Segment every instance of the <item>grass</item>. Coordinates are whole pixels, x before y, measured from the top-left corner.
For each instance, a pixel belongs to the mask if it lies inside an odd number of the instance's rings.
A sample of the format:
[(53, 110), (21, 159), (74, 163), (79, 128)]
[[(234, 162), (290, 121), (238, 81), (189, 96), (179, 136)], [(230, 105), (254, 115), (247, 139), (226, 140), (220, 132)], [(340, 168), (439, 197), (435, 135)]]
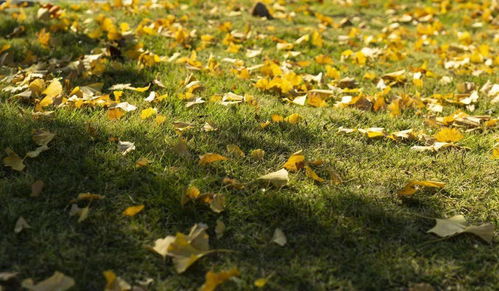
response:
[[(43, 127), (57, 134), (48, 151), (26, 161), (27, 169), (20, 173), (0, 166), (0, 271), (16, 271), (20, 279), (31, 278), (39, 282), (57, 270), (76, 279), (75, 290), (96, 290), (106, 286), (102, 271), (111, 270), (131, 284), (146, 278), (153, 278), (153, 290), (195, 289), (203, 284), (206, 271), (237, 267), (242, 274), (221, 286), (222, 290), (254, 290), (253, 280), (270, 276), (266, 290), (399, 289), (404, 289), (418, 283), (427, 283), (438, 289), (493, 290), (499, 288), (499, 250), (496, 238), (492, 244), (483, 243), (476, 237), (464, 235), (442, 240), (425, 232), (435, 224), (433, 219), (462, 214), (473, 224), (488, 222), (498, 225), (499, 187), (498, 162), (490, 158), (497, 130), (467, 132), (460, 144), (471, 149), (432, 153), (411, 151), (412, 143), (400, 143), (338, 133), (338, 127), (355, 128), (385, 127), (389, 132), (411, 128), (433, 133), (437, 130), (424, 124), (424, 116), (409, 108), (396, 118), (385, 112), (362, 111), (354, 108), (318, 108), (293, 105), (281, 101), (278, 94), (257, 89), (251, 80), (240, 80), (230, 72), (231, 64), (221, 63), (223, 73), (217, 76), (202, 72), (193, 72), (206, 88), (199, 94), (206, 98), (231, 91), (256, 96), (259, 107), (244, 104), (228, 107), (210, 102), (189, 108), (176, 96), (183, 92), (182, 82), (191, 72), (181, 65), (165, 62), (142, 70), (131, 60), (108, 62), (104, 73), (85, 79), (75, 79), (74, 86), (103, 81), (105, 89), (117, 82), (143, 86), (158, 77), (167, 87), (155, 90), (170, 97), (154, 106), (168, 119), (162, 126), (140, 118), (137, 111), (118, 121), (109, 121), (103, 108), (56, 108), (52, 118), (33, 118), (32, 107), (4, 92), (0, 93), (0, 150), (9, 147), (21, 155), (33, 149), (32, 131)], [(99, 12), (135, 27), (142, 18), (159, 19), (174, 14), (190, 30), (197, 29), (198, 36), (209, 32), (218, 39), (215, 44), (197, 53), (204, 64), (212, 53), (220, 60), (225, 57), (245, 59), (244, 50), (233, 55), (219, 42), (226, 34), (216, 29), (220, 23), (231, 21), (234, 30), (242, 31), (249, 26), (257, 33), (269, 34), (291, 42), (319, 23), (313, 16), (298, 13), (296, 19), (267, 21), (253, 18), (245, 12), (252, 4), (247, 1), (181, 1), (190, 5), (187, 9), (142, 10), (135, 14), (122, 9)], [(363, 43), (356, 42), (354, 47), (336, 42), (338, 35), (348, 34), (350, 28), (329, 28), (323, 33), (325, 47), (305, 47), (297, 60), (312, 60), (318, 54), (331, 55), (344, 76), (354, 76), (369, 95), (376, 92), (375, 83), (361, 79), (366, 71), (374, 71), (379, 75), (405, 68), (418, 67), (427, 59), (430, 71), (455, 77), (450, 85), (438, 85), (438, 79), (429, 79), (420, 91), (423, 96), (455, 92), (458, 84), (467, 81), (482, 85), (487, 81), (497, 82), (497, 70), (477, 77), (449, 73), (439, 64), (431, 46), (419, 52), (411, 49), (416, 38), (414, 25), (407, 25), (409, 34), (401, 49), (408, 57), (398, 62), (370, 63), (364, 68), (339, 59), (345, 49), (361, 50)], [(34, 20), (35, 8), (26, 8), (25, 35), (9, 39), (0, 37), (0, 45), (11, 43), (15, 63), (19, 64), (29, 49), (42, 61), (70, 56), (73, 60), (97, 47), (104, 47), (104, 40), (90, 40), (84, 33), (67, 31), (53, 34), (55, 45), (47, 50), (36, 42), (36, 32), (57, 20), (48, 23)], [(187, 233), (192, 225), (199, 222), (208, 224), (211, 248), (235, 250), (230, 253), (216, 253), (202, 258), (183, 274), (176, 273), (169, 259), (165, 261), (147, 249), (155, 240), (177, 232)], [(290, 174), (291, 182), (281, 190), (254, 182), (261, 175), (280, 169), (289, 156), (302, 149), (309, 160), (321, 159), (344, 180), (341, 184), (315, 182), (300, 172)], [(335, 4), (310, 3), (310, 8), (339, 20), (346, 15), (373, 24), (360, 32), (364, 35), (379, 33), (385, 24), (384, 2), (371, 1), (371, 8), (346, 7)], [(226, 210), (220, 214), (213, 213), (206, 205), (190, 203), (181, 208), (180, 199), (188, 185), (195, 185), (205, 192), (224, 193), (227, 197)], [(200, 167), (197, 156), (210, 152), (227, 155), (227, 144), (236, 144), (247, 154), (255, 148), (266, 151), (264, 161), (256, 161), (248, 156)], [(103, 194), (107, 198), (91, 203), (89, 218), (80, 223), (68, 214), (71, 200), (83, 192)], [(439, 191), (424, 190), (409, 199), (400, 200), (395, 193), (411, 179), (443, 181), (447, 185)], [(161, 36), (143, 36), (144, 47), (161, 56), (181, 52), (184, 57), (190, 51)], [(253, 37), (243, 47), (264, 47), (263, 56), (247, 60), (246, 66), (260, 64), (265, 57), (283, 61), (282, 52), (276, 51), (274, 41)], [(173, 151), (178, 139), (172, 121), (192, 122), (197, 128), (183, 133), (192, 156), (182, 157)], [(258, 125), (277, 113), (285, 116), (298, 112), (305, 121), (296, 125), (281, 123), (262, 129)], [(454, 10), (448, 15), (437, 16), (448, 31), (472, 29), (458, 21), (463, 10)], [(122, 99), (144, 109), (150, 106), (144, 99), (148, 93), (126, 91)], [(19, 24), (10, 18), (12, 10), (0, 11), (0, 30), (3, 36)], [(121, 156), (111, 138), (135, 142), (136, 150), (125, 156)], [(473, 115), (497, 114), (497, 106), (482, 98)], [(284, 231), (289, 243), (283, 248), (270, 242), (276, 227)], [(85, 14), (86, 3), (78, 10), (65, 3), (66, 10), (81, 22), (92, 15)], [(130, 205), (145, 204), (145, 210), (134, 217), (124, 217), (121, 212)], [(244, 190), (231, 189), (221, 182), (225, 176), (247, 183)], [(30, 185), (37, 180), (44, 181), (45, 187), (40, 197), (30, 197)], [(476, 29), (476, 42), (494, 44), (492, 39), (479, 38), (479, 34), (493, 32), (493, 24)], [(218, 218), (228, 226), (224, 236), (217, 240), (213, 229)], [(31, 227), (17, 234), (13, 230), (19, 216), (25, 217)], [(414, 94), (417, 89), (409, 83), (394, 89), (393, 94)], [(323, 65), (314, 64), (297, 72), (315, 74), (325, 70)], [(225, 7), (243, 8), (242, 16), (231, 17), (224, 14)], [(404, 1), (408, 11), (431, 2)], [(137, 168), (135, 162), (143, 156), (153, 162), (147, 167)], [(207, 121), (219, 129), (208, 133), (198, 129)], [(441, 117), (463, 107), (447, 104)], [(325, 178), (326, 166), (316, 171)], [(212, 7), (219, 7), (219, 13), (207, 13)], [(445, 41), (458, 42), (452, 33)], [(14, 282), (6, 288), (17, 289), (19, 282)], [(302, 4), (285, 5), (291, 11)], [(444, 43), (443, 37), (435, 37), (439, 46)], [(7, 75), (10, 69), (4, 66), (0, 74)]]

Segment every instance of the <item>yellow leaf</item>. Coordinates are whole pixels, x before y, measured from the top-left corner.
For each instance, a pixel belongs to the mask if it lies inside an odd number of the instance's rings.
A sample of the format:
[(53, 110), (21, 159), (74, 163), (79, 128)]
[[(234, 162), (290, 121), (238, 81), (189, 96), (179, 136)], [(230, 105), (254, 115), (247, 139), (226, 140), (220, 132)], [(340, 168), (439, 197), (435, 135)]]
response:
[(25, 166), (22, 159), (13, 151), (9, 148), (5, 149), (5, 151), (7, 154), (7, 158), (6, 156), (3, 160), (4, 165), (11, 168), (16, 171), (22, 171), (26, 167)]
[(324, 42), (323, 41), (322, 37), (318, 31), (316, 30), (312, 33), (311, 38), (311, 42), (314, 46), (321, 47), (322, 47)]
[(296, 113), (292, 114), (285, 118), (285, 121), (291, 124), (295, 124), (299, 123), (302, 119), (302, 116)]
[(205, 255), (214, 252), (209, 250), (209, 237), (206, 232), (207, 226), (203, 224), (196, 224), (191, 229), (189, 234), (178, 233), (174, 236), (168, 236), (163, 239), (156, 240), (155, 245), (152, 249), (153, 250), (164, 257), (169, 256), (173, 258), (173, 262), (177, 273), (182, 273), (197, 260)]
[(254, 286), (258, 288), (260, 288), (264, 287), (267, 283), (268, 282), (268, 278), (260, 278), (254, 281)]
[(189, 186), (184, 194), (181, 199), (181, 203), (182, 207), (184, 205), (191, 200), (194, 200), (198, 198), (201, 194), (200, 190), (197, 187), (193, 186)]
[(439, 132), (434, 135), (435, 139), (439, 142), (456, 142), (464, 138), (463, 134), (457, 129), (453, 128), (442, 128)]
[(324, 182), (325, 180), (317, 175), (313, 170), (313, 169), (308, 166), (304, 166), (305, 170), (305, 172), (306, 176), (318, 182)]
[(139, 213), (144, 209), (144, 205), (138, 205), (134, 206), (131, 206), (126, 209), (123, 211), (123, 215), (128, 216), (134, 216)]
[(54, 98), (62, 94), (63, 90), (63, 88), (61, 84), (58, 79), (53, 79), (49, 85), (42, 93), (43, 94), (50, 98)]
[(261, 149), (255, 149), (250, 152), (250, 157), (253, 159), (258, 160), (262, 160), (264, 159), (265, 151)]
[(141, 111), (140, 118), (144, 120), (156, 114), (157, 113), (157, 109), (155, 108), (150, 108), (152, 107), (145, 109)]
[(119, 108), (112, 108), (114, 109), (109, 109), (107, 112), (107, 116), (109, 120), (117, 120), (121, 118), (125, 114), (123, 110)]
[(273, 122), (277, 123), (282, 122), (284, 121), (284, 117), (278, 114), (272, 114), (271, 116), (272, 122)]
[(206, 279), (204, 284), (201, 286), (200, 290), (203, 291), (211, 291), (215, 290), (217, 286), (228, 280), (230, 278), (234, 276), (238, 276), (240, 274), (238, 270), (235, 268), (232, 269), (227, 271), (224, 271), (217, 273), (210, 271), (207, 272), (205, 276)]
[(494, 148), (492, 151), (492, 158), (495, 159), (499, 159), (499, 146), (498, 148)]
[(42, 79), (35, 79), (29, 84), (29, 88), (36, 96), (40, 95), (45, 88), (46, 85), (44, 80)]
[(443, 188), (445, 185), (445, 183), (434, 181), (423, 181), (414, 180), (410, 181), (400, 190), (396, 193), (400, 196), (410, 196), (416, 193), (419, 188), (418, 186), (424, 187), (437, 188)]
[(44, 47), (48, 48), (50, 44), (51, 38), (51, 34), (44, 29), (46, 28), (44, 28), (38, 32), (37, 35), (38, 40), (40, 44)]
[(224, 160), (228, 160), (229, 159), (221, 155), (214, 153), (208, 153), (199, 157), (199, 163), (200, 165), (204, 165), (215, 162)]
[(225, 231), (226, 227), (224, 223), (221, 219), (217, 219), (216, 224), (215, 231), (217, 239), (223, 238), (222, 237)]
[(307, 104), (308, 104), (314, 107), (327, 107), (328, 105), (327, 103), (320, 95), (316, 94), (309, 94), (307, 97)]
[(302, 153), (302, 151), (299, 151), (290, 156), (286, 163), (282, 166), (285, 168), (290, 171), (297, 171), (302, 168), (303, 168), (305, 159), (305, 157)]

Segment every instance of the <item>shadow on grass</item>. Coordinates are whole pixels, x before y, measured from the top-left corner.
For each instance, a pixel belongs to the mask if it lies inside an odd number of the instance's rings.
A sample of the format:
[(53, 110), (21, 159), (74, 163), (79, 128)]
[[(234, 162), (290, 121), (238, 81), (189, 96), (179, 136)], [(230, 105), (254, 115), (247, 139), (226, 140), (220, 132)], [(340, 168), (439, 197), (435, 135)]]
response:
[[(79, 117), (59, 118), (57, 114), (53, 120), (36, 120), (18, 115), (12, 108), (0, 111), (0, 149), (10, 147), (21, 155), (32, 148), (31, 135), (32, 129), (45, 128), (57, 133), (49, 151), (42, 153), (40, 157), (26, 161), (27, 169), (20, 174), (0, 167), (0, 230), (3, 234), (0, 239), (0, 270), (19, 271), (21, 279), (31, 277), (39, 280), (49, 276), (56, 270), (73, 277), (81, 290), (97, 290), (105, 285), (102, 271), (111, 269), (130, 282), (149, 277), (154, 278), (158, 287), (169, 282), (164, 288), (191, 289), (202, 284), (204, 272), (216, 266), (239, 266), (243, 280), (237, 282), (237, 289), (252, 289), (253, 279), (273, 274), (269, 288), (275, 290), (328, 290), (336, 288), (372, 289), (403, 288), (412, 282), (428, 282), (436, 286), (445, 286), (458, 276), (464, 276), (471, 271), (483, 274), (472, 281), (476, 288), (493, 280), (493, 276), (481, 270), (494, 265), (493, 257), (482, 257), (479, 265), (473, 258), (476, 251), (472, 246), (475, 241), (466, 239), (423, 245), (431, 237), (423, 232), (432, 225), (430, 221), (421, 223), (417, 216), (420, 211), (418, 207), (402, 209), (391, 201), (366, 195), (345, 186), (325, 186), (316, 191), (298, 193), (291, 188), (261, 190), (262, 186), (252, 185), (243, 193), (225, 190), (228, 197), (228, 208), (219, 216), (200, 205), (179, 206), (180, 195), (191, 178), (207, 175), (208, 169), (197, 166), (197, 161), (180, 160), (169, 148), (167, 142), (152, 138), (139, 131), (117, 132), (96, 126), (94, 137), (88, 133), (86, 120)], [(199, 261), (186, 274), (176, 275), (171, 265), (146, 249), (155, 239), (177, 232), (187, 232), (190, 226), (201, 221), (209, 223), (212, 248), (231, 249), (236, 253), (211, 255)], [(229, 121), (221, 129), (217, 144), (235, 143), (268, 149), (269, 155), (288, 153), (291, 149), (279, 141), (246, 135), (246, 124)], [(134, 162), (141, 155), (134, 152), (125, 157), (120, 155), (115, 144), (107, 139), (121, 134), (141, 137), (138, 146), (144, 154), (164, 147), (160, 165), (137, 169)], [(92, 203), (89, 218), (80, 224), (75, 217), (69, 217), (69, 201), (82, 192), (103, 194), (107, 198)], [(125, 218), (120, 214), (127, 206), (145, 203), (146, 210), (134, 218)], [(280, 247), (270, 242), (275, 227), (281, 227), (288, 238), (288, 245)], [(220, 216), (228, 227), (224, 237), (217, 240), (211, 228)], [(46, 185), (40, 197), (30, 198), (30, 184), (36, 179), (42, 179)], [(314, 134), (307, 131), (305, 127), (295, 127), (293, 135), (303, 137), (303, 145), (314, 142)], [(25, 217), (32, 228), (16, 234), (12, 231), (19, 215)], [(430, 210), (438, 218), (442, 206), (434, 203)], [(215, 168), (219, 177), (224, 176), (223, 169)], [(438, 268), (433, 272), (425, 272), (426, 268)]]

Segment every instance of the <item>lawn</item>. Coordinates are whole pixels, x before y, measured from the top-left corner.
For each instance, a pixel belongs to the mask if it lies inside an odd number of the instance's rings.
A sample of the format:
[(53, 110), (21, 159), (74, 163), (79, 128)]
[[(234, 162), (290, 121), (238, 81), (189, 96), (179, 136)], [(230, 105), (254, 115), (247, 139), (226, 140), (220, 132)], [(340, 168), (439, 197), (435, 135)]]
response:
[[(385, 290), (497, 290), (499, 286), (499, 246), (497, 237), (489, 239), (470, 233), (450, 233), (447, 237), (428, 232), (438, 220), (462, 214), (470, 225), (485, 226), (489, 235), (499, 223), (498, 6), (491, 1), (264, 1), (274, 19), (251, 16), (254, 1), (159, 1), (57, 3), (61, 7), (0, 5), (0, 277), (0, 291), (33, 286), (60, 271), (73, 290), (130, 290), (193, 290), (203, 286), (207, 272), (230, 271), (233, 276), (217, 288), (221, 290)], [(171, 260), (183, 258), (174, 249), (195, 224), (208, 234), (211, 253), (192, 251), (195, 240), (207, 240), (203, 232), (179, 251), (202, 256), (183, 272)], [(177, 245), (169, 244), (162, 255), (153, 249), (166, 236), (176, 236)], [(263, 176), (284, 169), (289, 178)], [(419, 181), (420, 185), (405, 186), (412, 181)]]

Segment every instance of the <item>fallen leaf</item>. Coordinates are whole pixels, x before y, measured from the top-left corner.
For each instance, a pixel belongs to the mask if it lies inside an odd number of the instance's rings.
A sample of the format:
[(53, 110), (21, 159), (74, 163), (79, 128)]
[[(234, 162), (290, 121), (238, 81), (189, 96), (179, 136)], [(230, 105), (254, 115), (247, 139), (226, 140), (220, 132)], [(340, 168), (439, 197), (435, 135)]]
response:
[(35, 143), (40, 146), (46, 146), (52, 141), (55, 136), (55, 134), (49, 131), (42, 129), (40, 129), (35, 131), (32, 138)]
[(453, 128), (442, 128), (439, 132), (434, 135), (435, 139), (439, 142), (456, 142), (464, 138), (463, 134), (457, 129)]
[(273, 185), (277, 187), (281, 187), (285, 185), (289, 182), (288, 171), (285, 169), (281, 169), (281, 170), (264, 175), (259, 177), (258, 179), (261, 180), (266, 181), (273, 184)]
[(25, 229), (30, 228), (30, 226), (25, 219), (21, 216), (20, 216), (17, 221), (15, 225), (14, 231), (15, 233), (19, 233)]
[(84, 221), (88, 218), (90, 208), (89, 207), (89, 206), (82, 208), (79, 214), (78, 224), (79, 223), (80, 223)]
[(201, 286), (200, 290), (203, 291), (212, 291), (216, 289), (218, 285), (222, 284), (230, 278), (234, 276), (237, 276), (241, 273), (235, 268), (234, 268), (227, 271), (224, 271), (217, 273), (210, 271), (207, 272), (205, 276), (205, 283)]
[(261, 149), (255, 149), (250, 152), (250, 157), (256, 160), (263, 160), (265, 155), (265, 151)]
[(294, 171), (293, 172), (297, 171), (302, 168), (303, 168), (305, 159), (305, 157), (302, 153), (302, 151), (298, 151), (290, 156), (286, 163), (282, 166), (285, 168), (290, 171)]
[(490, 223), (479, 225), (481, 226), (468, 225), (463, 215), (458, 215), (445, 219), (436, 219), (436, 225), (431, 229), (426, 232), (433, 233), (441, 237), (449, 237), (461, 234), (462, 233), (470, 233), (474, 234), (478, 236), (484, 240), (489, 243), (492, 241), (494, 234), (494, 225)]
[(215, 229), (216, 238), (219, 239), (223, 237), (226, 227), (224, 222), (219, 218), (218, 220), (217, 218)]
[(226, 160), (228, 160), (229, 159), (219, 154), (212, 153), (208, 153), (203, 155), (202, 155), (198, 158), (200, 159), (199, 162), (200, 165), (204, 165), (219, 161)]
[(26, 152), (26, 157), (33, 158), (34, 158), (38, 157), (41, 153), (46, 151), (50, 149), (49, 148), (47, 145), (41, 145), (34, 150), (27, 153)]
[(237, 157), (241, 157), (239, 158), (245, 157), (245, 153), (240, 149), (240, 147), (234, 144), (230, 144), (226, 146), (227, 150), (232, 156)]
[(127, 208), (123, 211), (123, 215), (128, 216), (134, 216), (139, 213), (144, 209), (144, 205), (137, 205), (135, 206), (131, 206)]
[(145, 109), (141, 111), (140, 118), (144, 120), (156, 114), (157, 113), (157, 109), (155, 108), (150, 108), (152, 107)]
[(41, 193), (43, 189), (44, 185), (44, 182), (41, 180), (36, 180), (31, 186), (31, 197), (38, 197)]
[(286, 245), (287, 241), (287, 239), (284, 233), (280, 228), (276, 228), (273, 235), (272, 239), (272, 243), (273, 242), (281, 246), (282, 246)]
[(97, 194), (90, 193), (86, 192), (88, 193), (82, 193), (78, 194), (77, 198), (73, 201), (84, 201), (101, 200), (105, 198), (105, 196)]
[(312, 168), (308, 166), (304, 166), (305, 170), (305, 172), (306, 176), (316, 181), (321, 183), (325, 181), (324, 179), (318, 176)]
[(136, 162), (136, 166), (139, 167), (144, 167), (148, 166), (151, 162), (150, 160), (144, 157), (139, 158)]
[(136, 149), (134, 143), (127, 141), (119, 141), (118, 144), (118, 150), (122, 153), (120, 154), (125, 155)]
[(169, 256), (173, 258), (173, 262), (177, 273), (182, 273), (190, 266), (199, 259), (205, 255), (214, 252), (209, 250), (209, 237), (206, 232), (207, 226), (203, 224), (196, 224), (191, 229), (189, 235), (178, 233), (174, 236), (168, 236), (165, 238), (156, 240), (153, 250), (164, 257)]
[(423, 181), (414, 180), (410, 181), (400, 190), (396, 193), (400, 196), (411, 196), (417, 192), (420, 187), (419, 186), (423, 187), (438, 188), (443, 188), (445, 185), (445, 183), (434, 181)]
[(11, 168), (16, 171), (23, 171), (25, 167), (25, 166), (22, 159), (13, 151), (9, 148), (6, 148), (5, 151), (7, 154), (7, 158), (6, 156), (3, 160), (4, 165)]
[(181, 199), (181, 203), (182, 207), (184, 205), (191, 200), (194, 200), (200, 197), (201, 193), (199, 189), (195, 186), (189, 186), (184, 194)]
[(117, 120), (124, 116), (124, 114), (125, 114), (123, 110), (119, 108), (112, 108), (107, 111), (107, 116), (109, 120)]
[(106, 281), (106, 285), (104, 291), (127, 291), (132, 290), (132, 286), (126, 282), (126, 281), (119, 277), (111, 270), (108, 270), (103, 272), (103, 276), (105, 277)]
[(214, 194), (213, 197), (212, 201), (210, 203), (210, 209), (216, 213), (220, 213), (224, 211), (225, 203), (225, 195), (223, 194)]
[(75, 285), (75, 281), (71, 277), (67, 276), (60, 272), (56, 271), (52, 276), (42, 281), (35, 285), (32, 279), (27, 279), (22, 282), (22, 287), (33, 291), (63, 291), (69, 289)]
[(19, 273), (17, 272), (0, 272), (0, 281), (6, 282), (15, 278), (16, 278)]

